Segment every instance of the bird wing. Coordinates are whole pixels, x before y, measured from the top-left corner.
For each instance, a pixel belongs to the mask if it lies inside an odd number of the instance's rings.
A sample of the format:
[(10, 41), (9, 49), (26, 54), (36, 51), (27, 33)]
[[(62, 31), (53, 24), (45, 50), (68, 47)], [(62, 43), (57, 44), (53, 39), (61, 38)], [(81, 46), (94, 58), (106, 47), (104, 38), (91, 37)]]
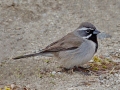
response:
[(73, 33), (70, 33), (68, 34), (62, 38), (57, 41), (52, 43), (49, 45), (44, 49), (43, 50), (42, 52), (44, 53), (45, 52), (56, 52), (60, 51), (71, 50), (79, 47), (83, 41), (83, 38), (81, 38), (77, 36)]

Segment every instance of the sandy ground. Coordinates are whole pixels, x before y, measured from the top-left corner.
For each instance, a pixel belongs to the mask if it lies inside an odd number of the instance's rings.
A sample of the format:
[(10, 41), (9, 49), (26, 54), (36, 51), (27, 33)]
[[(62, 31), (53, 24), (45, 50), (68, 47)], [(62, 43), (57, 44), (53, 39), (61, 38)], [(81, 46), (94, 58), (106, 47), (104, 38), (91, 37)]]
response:
[[(114, 61), (120, 62), (120, 5), (120, 1), (118, 0), (79, 0), (1, 0), (0, 3), (0, 89), (8, 85), (15, 84), (20, 87), (26, 87), (32, 90), (120, 90), (120, 70), (116, 70), (115, 71), (113, 67), (114, 74), (107, 73), (103, 74), (97, 76), (93, 74), (91, 75), (86, 75), (81, 72), (74, 72), (71, 74), (64, 72), (58, 72), (59, 68), (59, 65), (57, 60), (53, 58), (48, 58), (39, 56), (25, 59), (15, 60), (10, 59), (15, 56), (34, 52), (38, 50), (43, 48), (52, 42), (60, 38), (70, 32), (74, 30), (79, 26), (81, 22), (87, 21), (92, 23), (102, 32), (104, 32), (111, 36), (107, 38), (101, 35), (99, 38), (99, 47), (98, 51), (95, 55), (101, 55)], [(25, 90), (24, 88), (19, 90)]]

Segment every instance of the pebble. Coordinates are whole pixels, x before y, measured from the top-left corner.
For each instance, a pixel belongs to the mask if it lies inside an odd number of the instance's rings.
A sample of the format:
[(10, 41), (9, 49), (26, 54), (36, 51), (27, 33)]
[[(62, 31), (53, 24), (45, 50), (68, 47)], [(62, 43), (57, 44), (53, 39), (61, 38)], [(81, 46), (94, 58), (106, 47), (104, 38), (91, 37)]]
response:
[(120, 80), (120, 75), (119, 73), (118, 79)]
[(100, 80), (103, 80), (104, 78), (101, 74), (99, 77)]
[(119, 74), (115, 73), (114, 75), (115, 77), (119, 77)]
[(111, 38), (112, 36), (108, 34), (103, 32), (103, 33), (98, 34), (98, 38), (102, 40), (103, 39), (107, 38)]
[(15, 88), (15, 84), (11, 84), (11, 87), (12, 89)]
[(61, 72), (58, 72), (58, 74), (61, 74)]
[(120, 53), (120, 48), (119, 51)]
[(50, 74), (55, 75), (56, 73), (56, 71), (52, 71), (52, 73)]
[(101, 80), (100, 83), (103, 84), (105, 83), (104, 80)]
[(116, 89), (115, 85), (113, 88), (114, 89)]

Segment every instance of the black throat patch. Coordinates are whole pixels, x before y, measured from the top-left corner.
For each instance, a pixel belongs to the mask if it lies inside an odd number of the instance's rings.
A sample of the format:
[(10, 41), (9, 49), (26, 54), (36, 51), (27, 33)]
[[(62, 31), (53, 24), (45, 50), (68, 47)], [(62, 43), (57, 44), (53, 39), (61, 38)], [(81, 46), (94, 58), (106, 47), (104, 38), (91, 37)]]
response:
[(93, 34), (92, 36), (87, 39), (93, 41), (96, 45), (95, 54), (97, 52), (98, 46), (97, 35), (95, 35)]

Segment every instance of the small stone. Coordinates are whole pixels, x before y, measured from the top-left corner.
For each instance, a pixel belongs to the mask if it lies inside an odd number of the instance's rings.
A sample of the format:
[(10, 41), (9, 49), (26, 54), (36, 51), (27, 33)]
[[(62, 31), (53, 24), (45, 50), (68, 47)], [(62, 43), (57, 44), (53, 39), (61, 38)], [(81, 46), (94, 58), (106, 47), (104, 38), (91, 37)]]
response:
[(115, 77), (119, 77), (119, 76), (116, 72), (114, 75)]
[(103, 76), (99, 76), (99, 79), (102, 80), (105, 78)]
[(108, 87), (111, 86), (107, 84), (104, 86)]
[(120, 81), (120, 75), (119, 73), (118, 78)]
[(111, 38), (112, 36), (108, 34), (103, 32), (103, 33), (98, 34), (98, 38), (100, 39)]
[(55, 75), (56, 73), (56, 71), (52, 71), (52, 73), (50, 74)]
[(39, 60), (40, 58), (41, 57), (37, 56), (32, 58), (36, 59), (34, 60)]
[(101, 80), (100, 83), (103, 84), (105, 83), (104, 80)]
[(26, 85), (27, 88), (31, 88), (30, 87), (29, 83), (28, 85)]
[(61, 72), (58, 72), (58, 74), (61, 74)]
[(12, 89), (15, 88), (15, 84), (11, 84), (11, 87)]
[(113, 81), (114, 79), (114, 77), (112, 77), (108, 80)]
[(91, 88), (93, 90), (97, 90), (95, 88)]

